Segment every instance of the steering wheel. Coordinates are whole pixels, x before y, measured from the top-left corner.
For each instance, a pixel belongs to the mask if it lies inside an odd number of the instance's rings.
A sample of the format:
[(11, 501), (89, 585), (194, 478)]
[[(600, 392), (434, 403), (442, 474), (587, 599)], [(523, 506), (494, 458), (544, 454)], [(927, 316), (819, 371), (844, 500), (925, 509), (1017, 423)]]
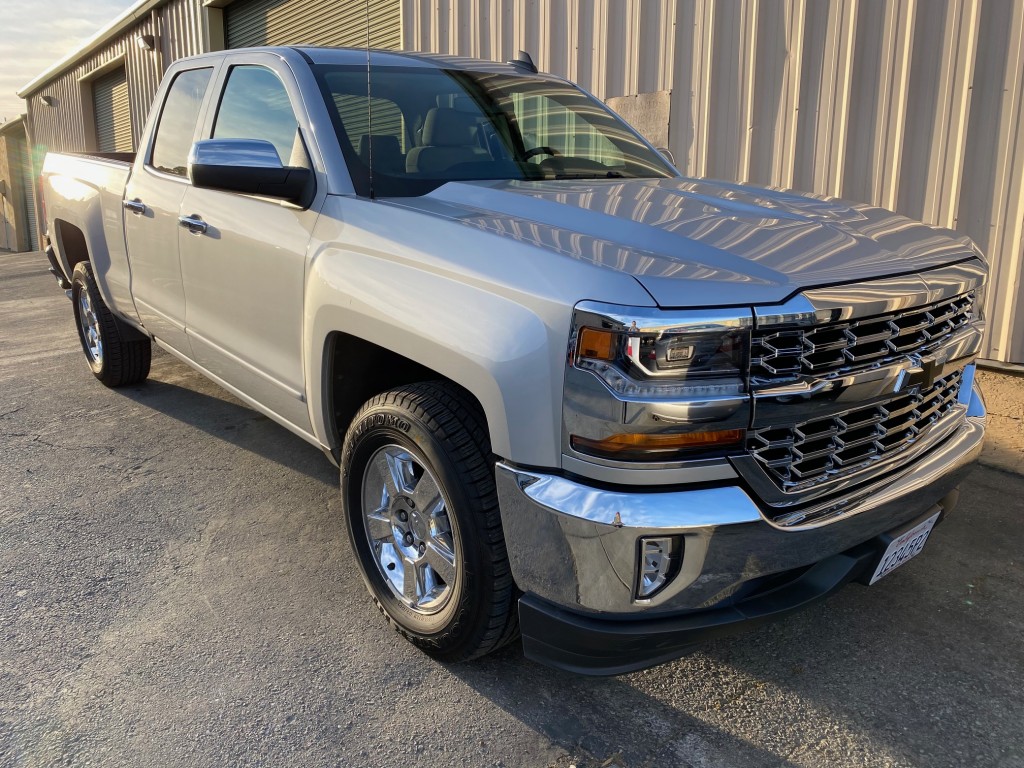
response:
[(522, 158), (526, 160), (538, 155), (543, 154), (553, 156), (557, 156), (561, 154), (558, 150), (548, 146), (540, 146), (528, 150), (523, 154)]

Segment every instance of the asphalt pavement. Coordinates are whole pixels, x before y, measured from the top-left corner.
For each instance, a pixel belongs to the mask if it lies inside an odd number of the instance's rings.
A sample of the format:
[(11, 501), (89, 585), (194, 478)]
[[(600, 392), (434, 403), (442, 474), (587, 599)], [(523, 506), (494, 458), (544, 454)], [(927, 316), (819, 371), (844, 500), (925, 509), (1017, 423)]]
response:
[(715, 644), (673, 663), (619, 678), (585, 680), (527, 662), (517, 644), (474, 664), (443, 665), (423, 655), (386, 627), (366, 593), (345, 537), (335, 469), (322, 454), (167, 355), (157, 352), (149, 382), (119, 391), (105, 389), (89, 372), (75, 333), (70, 304), (46, 272), (41, 254), (0, 255), (0, 766), (482, 766), (583, 768), (803, 766), (1024, 766), (1024, 477), (981, 467), (965, 482), (959, 510), (934, 532), (923, 554), (871, 588), (851, 586), (830, 601), (775, 624)]

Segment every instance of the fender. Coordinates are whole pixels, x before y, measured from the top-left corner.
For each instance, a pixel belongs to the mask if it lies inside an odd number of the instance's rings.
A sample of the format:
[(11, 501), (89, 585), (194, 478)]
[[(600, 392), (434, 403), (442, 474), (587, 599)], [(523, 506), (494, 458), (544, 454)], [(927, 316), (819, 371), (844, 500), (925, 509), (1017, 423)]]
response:
[[(492, 450), (500, 456), (539, 466), (557, 466), (558, 457), (553, 449), (560, 445), (560, 407), (562, 370), (553, 370), (547, 329), (543, 321), (528, 309), (467, 284), (365, 254), (330, 247), (315, 260), (307, 294), (307, 380), (310, 384), (310, 408), (315, 430), (326, 446), (331, 431), (327, 422), (323, 356), (318, 354), (334, 331), (342, 330), (432, 369), (473, 393), (483, 406), (491, 434)], [(471, 311), (485, 303), (486, 314)], [(394, 290), (401, 285), (412, 286), (414, 290)]]
[(650, 303), (650, 298), (632, 278), (615, 276), (579, 261), (560, 258), (535, 247), (466, 226), (453, 241), (451, 224), (444, 218), (379, 201), (342, 196), (330, 196), (318, 221), (307, 268), (304, 337), (310, 415), (317, 437), (329, 451), (333, 448), (325, 395), (324, 348), (331, 333), (341, 331), (383, 347), (439, 373), (473, 393), (486, 412), (493, 452), (517, 463), (539, 467), (559, 467), (561, 444), (561, 404), (566, 348), (573, 305), (592, 291), (614, 293), (622, 300)]

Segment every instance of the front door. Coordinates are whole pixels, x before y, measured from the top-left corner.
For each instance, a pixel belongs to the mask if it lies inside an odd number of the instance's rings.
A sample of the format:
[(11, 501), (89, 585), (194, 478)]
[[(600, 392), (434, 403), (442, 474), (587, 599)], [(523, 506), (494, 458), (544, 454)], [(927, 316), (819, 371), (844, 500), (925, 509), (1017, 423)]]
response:
[[(318, 213), (275, 199), (188, 186), (178, 215), (202, 222), (204, 226), (177, 229), (185, 291), (187, 331), (194, 358), (204, 368), (304, 432), (312, 430), (306, 403), (302, 348), (303, 307), (306, 252)], [(287, 88), (270, 66), (246, 64), (229, 68), (223, 93), (207, 133), (213, 138), (242, 138), (267, 140), (275, 146), (284, 165), (309, 165)]]

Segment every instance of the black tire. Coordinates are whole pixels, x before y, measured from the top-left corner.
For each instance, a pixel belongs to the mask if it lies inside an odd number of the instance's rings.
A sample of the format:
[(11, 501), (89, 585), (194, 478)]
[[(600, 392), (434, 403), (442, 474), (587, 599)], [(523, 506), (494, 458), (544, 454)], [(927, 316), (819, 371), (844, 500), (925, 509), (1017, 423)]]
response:
[[(103, 301), (95, 282), (89, 262), (83, 261), (75, 266), (72, 278), (72, 299), (78, 333), (87, 360), (94, 375), (107, 387), (118, 387), (140, 383), (148, 377), (151, 365), (151, 340), (140, 332), (124, 323), (113, 315)], [(99, 346), (89, 335), (93, 334), (98, 338)]]
[[(444, 382), (427, 382), (401, 387), (374, 397), (360, 409), (346, 435), (341, 461), (341, 485), (349, 536), (363, 576), (374, 602), (394, 629), (424, 651), (444, 662), (464, 661), (490, 653), (518, 637), (517, 592), (510, 569), (498, 507), (493, 464), (484, 417), (475, 401), (465, 391)], [(392, 555), (399, 553), (399, 537), (371, 542), (364, 502), (367, 493), (376, 501), (372, 459), (399, 451), (411, 458), (410, 467), (421, 465), (422, 474), (414, 478), (416, 490), (428, 471), (440, 491), (439, 509), (451, 532), (454, 584), (449, 584), (436, 573), (431, 577), (436, 589), (451, 590), (441, 608), (429, 616), (405, 603), (380, 563), (388, 546)], [(400, 525), (387, 489), (379, 506), (378, 525)], [(411, 491), (395, 494), (408, 499), (409, 537), (415, 510), (423, 513), (421, 517), (434, 520), (422, 507), (418, 511)], [(405, 572), (409, 561), (400, 561)]]

